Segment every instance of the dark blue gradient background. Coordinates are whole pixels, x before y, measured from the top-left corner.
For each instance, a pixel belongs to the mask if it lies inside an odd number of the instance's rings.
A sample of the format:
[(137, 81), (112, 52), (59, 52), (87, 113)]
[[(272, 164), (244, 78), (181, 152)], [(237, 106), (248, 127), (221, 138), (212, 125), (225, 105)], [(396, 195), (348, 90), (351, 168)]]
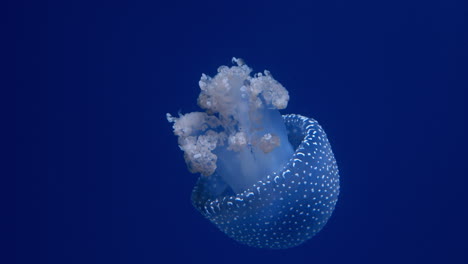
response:
[[(1, 193), (4, 206), (0, 263), (369, 263), (468, 263), (468, 184), (467, 125), (468, 21), (466, 1), (445, 0), (435, 1), (212, 1), (17, 1), (5, 1), (1, 7), (2, 37), (2, 89), (7, 103), (1, 106), (6, 117), (2, 130), (11, 132), (6, 139), (15, 145), (3, 161), (14, 171), (1, 176), (14, 186)], [(218, 66), (230, 63), (231, 56), (242, 57), (256, 71), (267, 69), (290, 91), (291, 101), (284, 113), (297, 113), (317, 119), (327, 132), (339, 164), (342, 190), (334, 215), (321, 233), (304, 245), (284, 251), (259, 250), (239, 245), (220, 232), (191, 206), (190, 196), (196, 177), (188, 172), (165, 114), (197, 110), (198, 81), (202, 73), (214, 75)]]

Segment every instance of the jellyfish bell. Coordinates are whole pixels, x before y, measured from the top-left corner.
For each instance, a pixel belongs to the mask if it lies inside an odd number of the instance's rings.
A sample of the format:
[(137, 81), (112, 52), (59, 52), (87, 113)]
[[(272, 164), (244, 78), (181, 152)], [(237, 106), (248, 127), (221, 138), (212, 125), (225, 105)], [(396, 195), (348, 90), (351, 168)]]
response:
[(267, 71), (250, 76), (252, 71), (241, 59), (232, 58), (237, 65), (231, 67), (223, 66), (219, 67), (216, 76), (212, 78), (203, 74), (199, 83), (201, 92), (198, 98), (198, 105), (207, 112), (196, 112), (176, 117), (167, 114), (168, 121), (172, 122), (174, 131), (190, 172), (201, 174), (192, 194), (193, 205), (205, 216), (229, 236), (241, 243), (256, 247), (269, 248), (286, 248), (298, 245), (315, 235), (325, 224), (331, 215), (337, 200), (339, 191), (339, 177), (335, 159), (325, 133), (315, 120), (297, 115), (280, 116), (279, 110), (286, 108), (289, 98), (288, 91)]

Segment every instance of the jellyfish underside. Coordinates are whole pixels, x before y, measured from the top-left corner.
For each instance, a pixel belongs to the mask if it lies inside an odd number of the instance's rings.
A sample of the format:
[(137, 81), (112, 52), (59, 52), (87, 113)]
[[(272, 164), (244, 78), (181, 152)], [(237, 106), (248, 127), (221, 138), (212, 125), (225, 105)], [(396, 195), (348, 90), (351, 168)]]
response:
[(223, 66), (218, 69), (218, 74), (213, 78), (203, 75), (200, 81), (201, 94), (198, 99), (199, 104), (207, 112), (197, 112), (181, 115), (178, 119), (168, 115), (168, 119), (175, 122), (174, 127), (181, 149), (185, 152), (184, 157), (191, 172), (200, 173), (206, 177), (210, 177), (213, 173), (217, 173), (235, 193), (240, 193), (268, 175), (281, 169), (290, 158), (294, 151), (288, 140), (287, 133), (282, 116), (278, 110), (287, 107), (289, 96), (287, 90), (272, 78), (269, 72), (260, 73), (251, 78), (250, 74), (251, 69), (236, 59), (238, 65), (230, 68)]
[(268, 71), (250, 76), (251, 69), (239, 59), (233, 58), (237, 66), (227, 67), (221, 65), (216, 76), (212, 78), (203, 74), (199, 83), (201, 91), (198, 100), (199, 105), (206, 112), (194, 112), (176, 117), (167, 114), (168, 121), (173, 122), (174, 133), (178, 136), (178, 142), (190, 172), (201, 174), (192, 193), (192, 203), (197, 210), (230, 237), (241, 243), (255, 247), (275, 249), (282, 249), (297, 246), (308, 240), (321, 230), (331, 216), (339, 196), (339, 176), (336, 162), (325, 132), (315, 120), (298, 115), (280, 115), (279, 110), (286, 108), (289, 98), (287, 90), (273, 78)]

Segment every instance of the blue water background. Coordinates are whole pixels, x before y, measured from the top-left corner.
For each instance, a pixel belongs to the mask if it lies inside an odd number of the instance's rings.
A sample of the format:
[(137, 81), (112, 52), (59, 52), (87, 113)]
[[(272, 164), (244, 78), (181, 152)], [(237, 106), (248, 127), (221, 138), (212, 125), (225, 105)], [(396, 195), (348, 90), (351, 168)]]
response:
[[(8, 140), (14, 143), (14, 149), (4, 161), (15, 168), (13, 173), (4, 175), (14, 186), (3, 193), (5, 204), (2, 263), (366, 263), (468, 263), (467, 128), (468, 20), (465, 1), (351, 1), (320, 1), (7, 1), (2, 9), (4, 57), (2, 69), (6, 82), (2, 89), (12, 96), (5, 111), (13, 129)], [(219, 65), (229, 65), (233, 56), (243, 58), (256, 72), (267, 69), (289, 90), (291, 101), (284, 113), (296, 113), (315, 118), (324, 127), (334, 150), (341, 174), (341, 194), (334, 214), (327, 225), (316, 237), (299, 247), (282, 251), (259, 250), (243, 246), (228, 238), (200, 215), (191, 205), (190, 195), (197, 176), (188, 172), (165, 113), (197, 111), (198, 81), (202, 73), (214, 75)]]

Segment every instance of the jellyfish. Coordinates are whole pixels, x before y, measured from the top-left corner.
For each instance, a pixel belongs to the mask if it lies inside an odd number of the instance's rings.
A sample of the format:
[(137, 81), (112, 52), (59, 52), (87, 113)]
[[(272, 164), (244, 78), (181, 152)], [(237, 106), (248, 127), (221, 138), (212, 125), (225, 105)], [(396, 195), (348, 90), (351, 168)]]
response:
[(339, 194), (339, 173), (336, 161), (329, 142), (323, 129), (314, 119), (295, 114), (281, 115), (279, 110), (286, 108), (289, 100), (289, 92), (267, 71), (251, 75), (252, 70), (241, 59), (233, 58), (234, 66), (220, 66), (214, 78), (203, 74), (199, 82), (201, 91), (198, 100), (198, 105), (206, 111), (181, 114), (177, 117), (167, 114), (167, 120), (173, 124), (173, 130), (178, 139), (179, 146), (182, 151), (189, 171), (200, 175), (192, 192), (192, 204), (200, 213), (231, 238), (241, 243), (252, 247), (274, 249), (284, 249), (298, 246), (313, 237), (324, 227), (334, 210)]

